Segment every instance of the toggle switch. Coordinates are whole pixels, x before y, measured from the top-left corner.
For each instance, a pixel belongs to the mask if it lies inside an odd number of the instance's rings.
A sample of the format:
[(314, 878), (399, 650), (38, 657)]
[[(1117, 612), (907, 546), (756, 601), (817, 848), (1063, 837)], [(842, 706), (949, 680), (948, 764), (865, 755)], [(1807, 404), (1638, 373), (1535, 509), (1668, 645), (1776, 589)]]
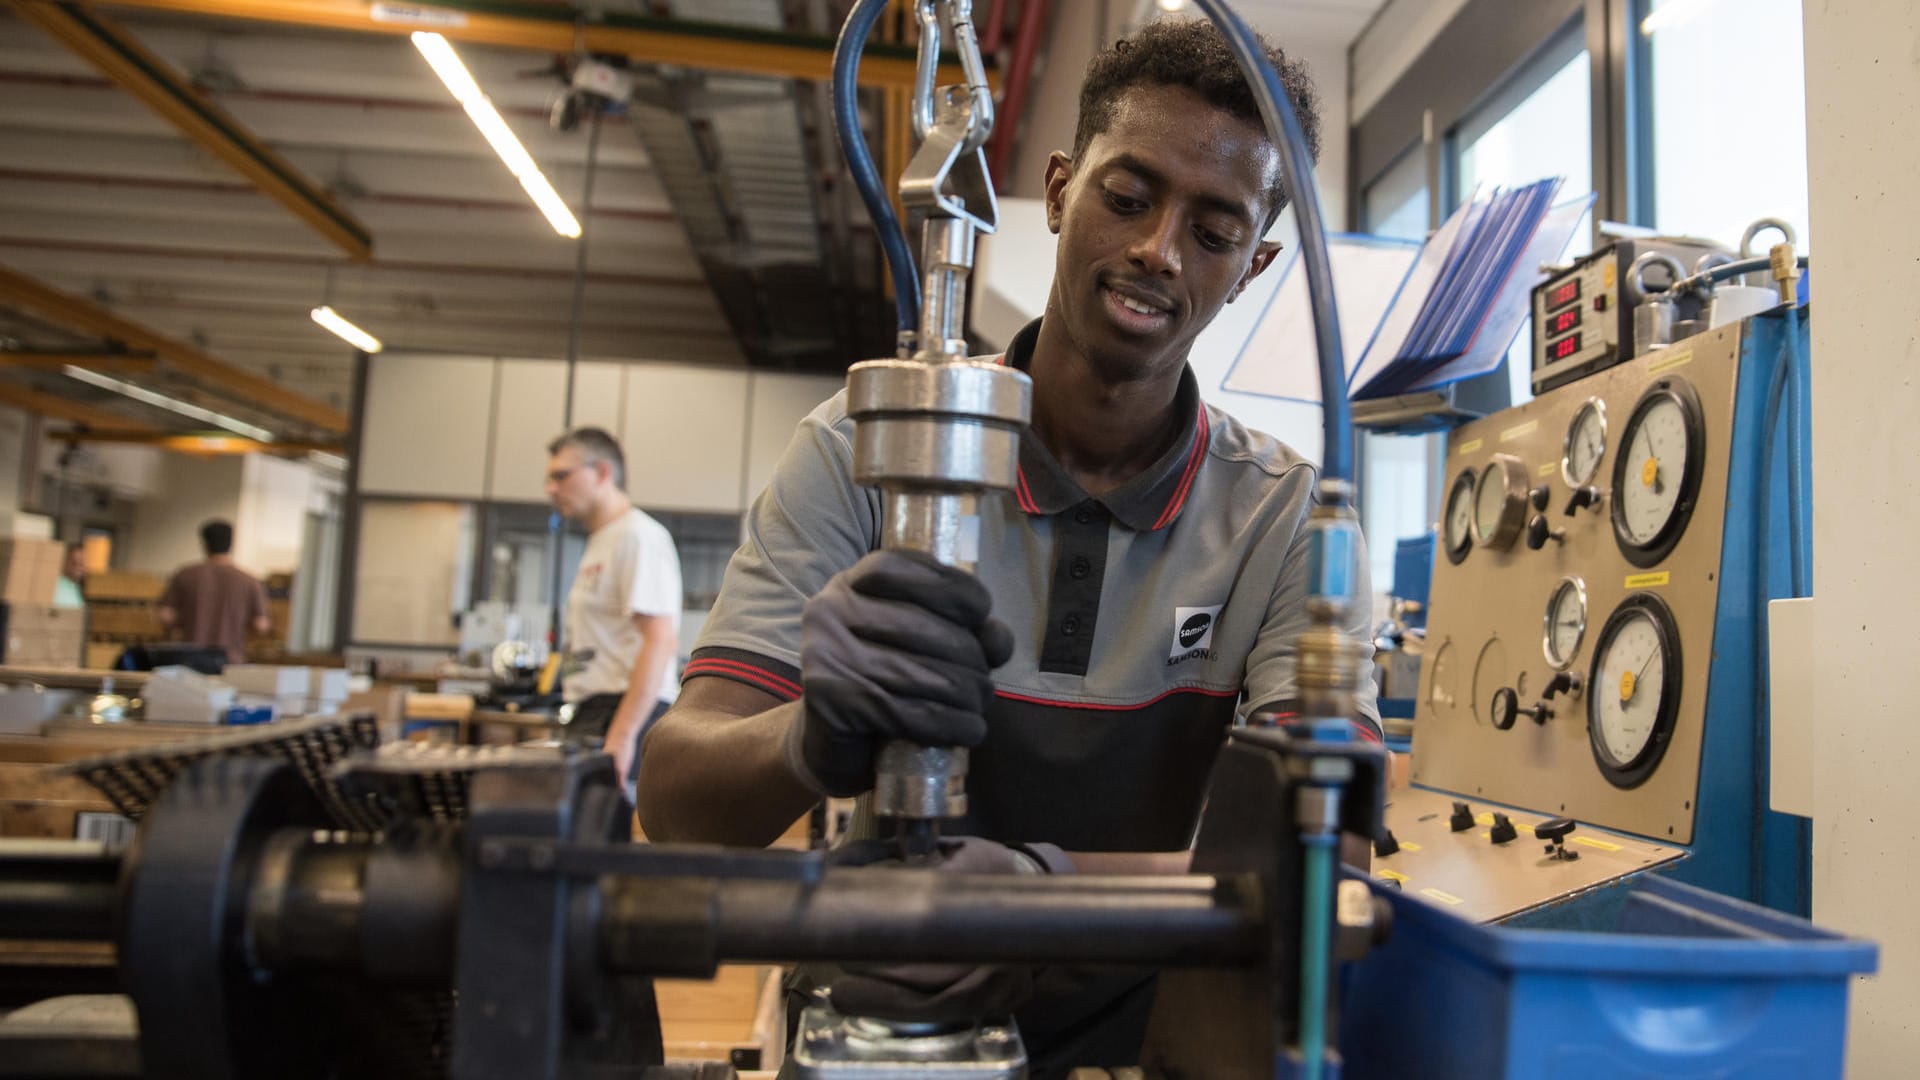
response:
[(1396, 837), (1391, 830), (1383, 828), (1382, 833), (1373, 839), (1373, 852), (1375, 857), (1384, 858), (1396, 853), (1401, 849)]
[(1450, 820), (1450, 830), (1456, 833), (1472, 829), (1475, 823), (1474, 815), (1469, 805), (1463, 801), (1453, 801), (1452, 806), (1452, 814)]
[(1596, 510), (1604, 500), (1604, 494), (1599, 488), (1592, 486), (1583, 486), (1574, 489), (1564, 514), (1570, 517), (1576, 516), (1578, 510), (1591, 508)]
[(1493, 818), (1493, 823), (1490, 833), (1490, 841), (1496, 845), (1504, 844), (1517, 838), (1517, 832), (1510, 818), (1505, 813), (1494, 813)]

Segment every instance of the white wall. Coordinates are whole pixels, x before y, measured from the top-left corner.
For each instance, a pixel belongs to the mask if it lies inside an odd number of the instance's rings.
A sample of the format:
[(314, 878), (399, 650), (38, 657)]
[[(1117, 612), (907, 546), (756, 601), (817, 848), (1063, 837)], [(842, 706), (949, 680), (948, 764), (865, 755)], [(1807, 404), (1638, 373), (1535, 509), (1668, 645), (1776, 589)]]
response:
[(1912, 690), (1899, 671), (1913, 650), (1909, 613), (1920, 609), (1920, 566), (1913, 558), (1914, 507), (1920, 491), (1912, 434), (1920, 409), (1920, 328), (1913, 299), (1920, 291), (1920, 218), (1912, 211), (1920, 145), (1920, 7), (1868, 0), (1826, 0), (1805, 5), (1805, 60), (1812, 231), (1821, 237), (1813, 326), (1814, 580), (1814, 694), (1821, 710), (1815, 739), (1814, 916), (1821, 923), (1880, 942), (1882, 975), (1854, 988), (1849, 1071), (1864, 1078), (1911, 1075), (1920, 1045), (1914, 1010), (1920, 999), (1920, 923), (1912, 913), (1920, 879), (1912, 853), (1920, 849), (1920, 788), (1912, 772), (1920, 757), (1920, 726), (1913, 723)]
[(235, 524), (235, 562), (262, 575), (280, 572), (293, 572), (299, 567), (306, 520), (314, 498), (315, 467), (304, 461), (293, 461), (268, 455), (255, 454), (243, 456), (240, 494)]
[(1447, 24), (1466, 4), (1468, 0), (1388, 0), (1365, 31), (1354, 41), (1351, 52), (1351, 113), (1356, 122), (1377, 104)]
[[(168, 452), (160, 455), (156, 463), (157, 492), (140, 502), (127, 548), (126, 569), (164, 574), (204, 557), (197, 530), (210, 517), (238, 522), (245, 465), (243, 456), (196, 457)], [(237, 559), (248, 570), (259, 570)]]

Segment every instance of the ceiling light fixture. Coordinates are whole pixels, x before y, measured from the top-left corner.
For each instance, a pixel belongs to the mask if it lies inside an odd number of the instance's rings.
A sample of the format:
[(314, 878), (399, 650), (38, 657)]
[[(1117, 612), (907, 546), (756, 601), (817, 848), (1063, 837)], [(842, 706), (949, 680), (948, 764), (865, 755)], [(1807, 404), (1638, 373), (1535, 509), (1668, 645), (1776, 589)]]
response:
[(310, 310), (310, 315), (313, 321), (354, 346), (361, 351), (370, 354), (378, 354), (383, 348), (382, 341), (339, 314), (327, 304)]
[(1658, 8), (1650, 12), (1641, 22), (1640, 29), (1643, 35), (1650, 36), (1659, 30), (1674, 28), (1693, 21), (1708, 4), (1703, 0), (1666, 0)]
[(274, 436), (271, 431), (214, 411), (93, 371), (68, 364), (63, 370), (64, 374), (75, 379), (177, 414), (211, 424), (262, 443), (273, 442)]
[(1159, 10), (1165, 13), (1176, 13), (1186, 8), (1187, 4), (1187, 0), (1157, 0), (1157, 6)]
[(557, 233), (572, 240), (580, 237), (582, 227), (473, 78), (452, 47), (441, 34), (416, 30), (410, 39), (461, 106)]

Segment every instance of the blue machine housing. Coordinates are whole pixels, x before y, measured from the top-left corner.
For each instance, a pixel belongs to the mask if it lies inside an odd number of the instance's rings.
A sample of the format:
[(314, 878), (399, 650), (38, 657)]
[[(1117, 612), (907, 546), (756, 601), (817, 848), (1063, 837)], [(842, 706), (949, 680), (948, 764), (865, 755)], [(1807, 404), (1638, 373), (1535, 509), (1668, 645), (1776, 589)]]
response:
[[(1810, 352), (1807, 312), (1749, 318), (1743, 327), (1733, 415), (1723, 550), (1709, 674), (1694, 841), (1689, 856), (1666, 872), (1678, 880), (1803, 916), (1811, 912), (1811, 838), (1808, 820), (1769, 810), (1770, 723), (1766, 642), (1766, 600), (1790, 595), (1787, 409), (1769, 418), (1769, 391), (1793, 354), (1803, 362)], [(1810, 529), (1810, 506), (1794, 508)], [(1798, 448), (1806, 468), (1811, 449), (1803, 442)]]

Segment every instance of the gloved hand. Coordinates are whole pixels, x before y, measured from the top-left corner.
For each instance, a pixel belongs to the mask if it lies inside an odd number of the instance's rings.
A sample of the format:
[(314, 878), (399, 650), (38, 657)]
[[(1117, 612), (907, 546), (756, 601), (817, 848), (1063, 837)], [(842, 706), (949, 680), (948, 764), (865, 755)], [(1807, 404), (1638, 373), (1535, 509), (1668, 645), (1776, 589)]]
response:
[(1014, 641), (1006, 625), (988, 617), (991, 601), (985, 586), (972, 574), (907, 552), (874, 551), (834, 578), (804, 606), (801, 627), (802, 712), (789, 731), (787, 759), (800, 776), (824, 796), (849, 797), (871, 789), (877, 748), (887, 740), (902, 739), (926, 746), (977, 746), (986, 736), (984, 714), (994, 694), (990, 671), (1010, 658)]
[[(970, 1022), (1009, 1014), (1032, 997), (1036, 968), (1025, 966), (979, 966), (929, 964), (853, 967), (829, 985), (830, 1004), (843, 1014), (912, 1022)], [(962, 837), (941, 840), (936, 867), (944, 872), (960, 874), (997, 874), (1071, 872), (1071, 864), (1056, 846), (1037, 844), (1016, 849), (982, 838)], [(837, 852), (834, 861), (841, 865), (869, 865), (894, 855), (890, 845), (869, 841)]]

